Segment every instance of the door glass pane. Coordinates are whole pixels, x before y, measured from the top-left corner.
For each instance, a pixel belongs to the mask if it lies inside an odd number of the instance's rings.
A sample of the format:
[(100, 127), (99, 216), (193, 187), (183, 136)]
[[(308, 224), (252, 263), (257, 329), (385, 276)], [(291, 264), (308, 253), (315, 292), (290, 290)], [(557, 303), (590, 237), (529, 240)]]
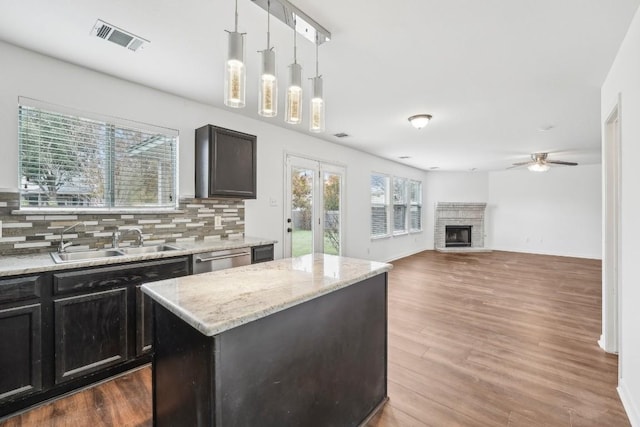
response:
[(291, 226), (292, 230), (291, 237), (292, 241), (291, 248), (292, 256), (294, 257), (312, 253), (313, 249), (312, 215), (313, 209), (313, 179), (314, 175), (313, 170), (309, 169), (292, 166), (291, 171), (292, 207), (291, 218)]
[(341, 208), (340, 204), (341, 188), (341, 175), (333, 173), (325, 172), (324, 177), (323, 189), (324, 207), (323, 211), (324, 219), (323, 244), (323, 252), (327, 254), (331, 254), (340, 255), (340, 212)]

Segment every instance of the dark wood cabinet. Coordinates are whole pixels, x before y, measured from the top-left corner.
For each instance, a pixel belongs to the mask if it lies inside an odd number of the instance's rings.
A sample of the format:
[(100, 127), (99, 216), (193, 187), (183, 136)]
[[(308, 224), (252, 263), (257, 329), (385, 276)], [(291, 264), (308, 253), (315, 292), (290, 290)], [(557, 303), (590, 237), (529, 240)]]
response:
[(153, 319), (152, 314), (152, 300), (142, 292), (141, 285), (136, 286), (136, 355), (140, 356), (151, 351), (153, 338), (152, 331), (152, 323)]
[(252, 264), (264, 262), (268, 261), (272, 261), (274, 258), (274, 245), (272, 244), (267, 245), (255, 246), (251, 248), (252, 258)]
[(55, 380), (56, 384), (103, 369), (108, 366), (117, 364), (128, 359), (127, 348), (127, 288), (119, 288), (106, 291), (71, 297), (54, 299), (55, 349)]
[(57, 271), (40, 275), (19, 276), (0, 279), (0, 418), (30, 406), (107, 378), (151, 361), (150, 347), (152, 339), (151, 303), (139, 291), (141, 284), (190, 274), (189, 256), (179, 256), (166, 259)]
[(42, 384), (42, 375), (41, 362), (42, 358), (41, 345), (42, 340), (41, 317), (41, 303), (35, 303), (9, 308), (0, 309), (0, 403), (41, 390)]
[(256, 199), (256, 175), (257, 169), (256, 136), (210, 125), (196, 129), (195, 135), (196, 143), (195, 158), (196, 162), (195, 173), (195, 192), (197, 198), (224, 197), (251, 199)]

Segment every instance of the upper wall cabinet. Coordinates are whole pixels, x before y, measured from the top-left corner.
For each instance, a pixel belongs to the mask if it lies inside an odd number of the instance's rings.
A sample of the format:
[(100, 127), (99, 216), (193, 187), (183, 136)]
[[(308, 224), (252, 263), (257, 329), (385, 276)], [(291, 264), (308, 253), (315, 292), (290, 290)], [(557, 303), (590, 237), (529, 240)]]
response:
[(250, 199), (256, 199), (256, 136), (243, 133), (210, 125), (196, 129), (195, 174), (195, 194), (197, 198), (220, 197), (228, 197)]

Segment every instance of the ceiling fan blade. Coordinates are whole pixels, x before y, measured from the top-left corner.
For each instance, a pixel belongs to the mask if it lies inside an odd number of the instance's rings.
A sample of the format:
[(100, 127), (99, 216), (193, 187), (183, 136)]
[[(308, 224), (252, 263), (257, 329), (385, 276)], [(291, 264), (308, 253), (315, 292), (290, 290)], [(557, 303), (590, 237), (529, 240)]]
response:
[(579, 164), (574, 162), (570, 162), (555, 160), (548, 160), (545, 162), (549, 163), (562, 165), (573, 166), (575, 166)]
[(530, 161), (524, 161), (526, 162), (521, 162), (513, 163), (513, 165), (512, 167), (522, 166), (535, 163), (536, 162)]

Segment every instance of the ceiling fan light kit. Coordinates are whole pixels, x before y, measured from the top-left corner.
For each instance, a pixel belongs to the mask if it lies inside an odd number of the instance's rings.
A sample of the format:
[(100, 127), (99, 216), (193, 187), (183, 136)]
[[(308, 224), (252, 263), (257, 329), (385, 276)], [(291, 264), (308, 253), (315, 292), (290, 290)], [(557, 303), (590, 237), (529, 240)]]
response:
[(414, 128), (419, 129), (423, 128), (424, 127), (429, 123), (432, 118), (432, 115), (428, 114), (417, 114), (419, 115), (414, 115), (408, 118), (408, 121), (412, 124)]
[(571, 162), (556, 160), (548, 160), (548, 153), (532, 153), (531, 156), (531, 161), (515, 163), (508, 169), (521, 166), (527, 166), (528, 170), (534, 172), (545, 172), (549, 170), (551, 164), (560, 165), (571, 166), (575, 166), (579, 164), (575, 162)]

